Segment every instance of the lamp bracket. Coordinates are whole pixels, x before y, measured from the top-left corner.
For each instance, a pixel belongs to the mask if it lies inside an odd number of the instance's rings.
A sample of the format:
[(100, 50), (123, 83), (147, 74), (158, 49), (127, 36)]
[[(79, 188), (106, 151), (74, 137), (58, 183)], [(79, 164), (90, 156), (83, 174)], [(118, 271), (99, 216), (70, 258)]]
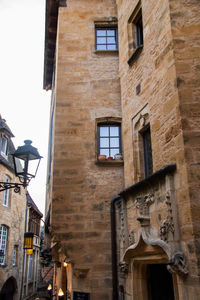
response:
[(4, 182), (0, 182), (0, 192), (8, 189), (14, 188), (14, 192), (17, 193), (21, 192), (20, 191), (21, 186), (25, 186), (24, 185), (23, 183), (18, 183)]

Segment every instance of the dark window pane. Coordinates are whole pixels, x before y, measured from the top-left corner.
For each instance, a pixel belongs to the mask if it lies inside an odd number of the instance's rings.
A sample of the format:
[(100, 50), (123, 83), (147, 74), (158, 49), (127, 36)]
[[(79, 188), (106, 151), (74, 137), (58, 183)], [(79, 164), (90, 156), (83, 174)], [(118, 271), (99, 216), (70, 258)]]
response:
[(145, 173), (145, 177), (147, 177), (151, 175), (153, 171), (153, 167), (152, 152), (151, 141), (150, 128), (149, 128), (142, 134), (143, 136), (143, 141), (144, 151), (144, 155)]

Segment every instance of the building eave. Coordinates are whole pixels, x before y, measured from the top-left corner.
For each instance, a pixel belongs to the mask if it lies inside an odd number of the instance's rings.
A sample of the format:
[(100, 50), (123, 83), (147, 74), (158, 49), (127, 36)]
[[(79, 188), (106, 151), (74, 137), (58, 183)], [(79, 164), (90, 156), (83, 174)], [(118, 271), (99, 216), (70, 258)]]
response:
[(46, 0), (46, 6), (45, 27), (45, 40), (44, 61), (44, 69), (43, 84), (43, 88), (47, 90), (51, 89), (52, 87), (52, 80), (54, 67), (54, 63), (56, 44), (57, 31), (58, 11), (59, 7), (65, 7), (66, 5), (66, 0)]

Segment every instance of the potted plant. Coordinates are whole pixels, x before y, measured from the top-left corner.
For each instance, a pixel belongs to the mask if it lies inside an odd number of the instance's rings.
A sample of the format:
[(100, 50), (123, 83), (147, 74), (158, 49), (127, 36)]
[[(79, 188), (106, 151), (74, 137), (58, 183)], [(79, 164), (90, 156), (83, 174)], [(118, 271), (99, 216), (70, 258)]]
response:
[(106, 155), (98, 155), (98, 160), (101, 161), (107, 160), (106, 159)]
[(117, 160), (122, 160), (123, 158), (122, 154), (120, 153), (118, 153), (114, 155), (114, 159)]

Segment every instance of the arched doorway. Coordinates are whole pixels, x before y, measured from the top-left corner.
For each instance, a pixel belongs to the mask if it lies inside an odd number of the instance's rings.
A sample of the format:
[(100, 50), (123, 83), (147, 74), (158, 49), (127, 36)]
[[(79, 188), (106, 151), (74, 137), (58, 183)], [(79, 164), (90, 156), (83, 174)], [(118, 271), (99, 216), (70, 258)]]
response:
[(169, 257), (162, 241), (152, 241), (152, 244), (147, 244), (141, 236), (137, 244), (130, 247), (126, 250), (124, 257), (125, 262), (131, 265), (130, 269), (133, 276), (129, 276), (129, 282), (126, 283), (127, 288), (131, 286), (131, 279), (132, 281), (132, 289), (133, 290), (129, 289), (129, 293), (137, 300), (172, 300), (176, 299), (174, 292), (174, 288), (176, 291), (176, 286), (174, 286), (174, 279), (167, 269), (167, 265), (169, 261)]
[(17, 283), (15, 278), (14, 277), (10, 277), (4, 284), (1, 290), (0, 297), (1, 300), (14, 300), (14, 296), (17, 290)]

